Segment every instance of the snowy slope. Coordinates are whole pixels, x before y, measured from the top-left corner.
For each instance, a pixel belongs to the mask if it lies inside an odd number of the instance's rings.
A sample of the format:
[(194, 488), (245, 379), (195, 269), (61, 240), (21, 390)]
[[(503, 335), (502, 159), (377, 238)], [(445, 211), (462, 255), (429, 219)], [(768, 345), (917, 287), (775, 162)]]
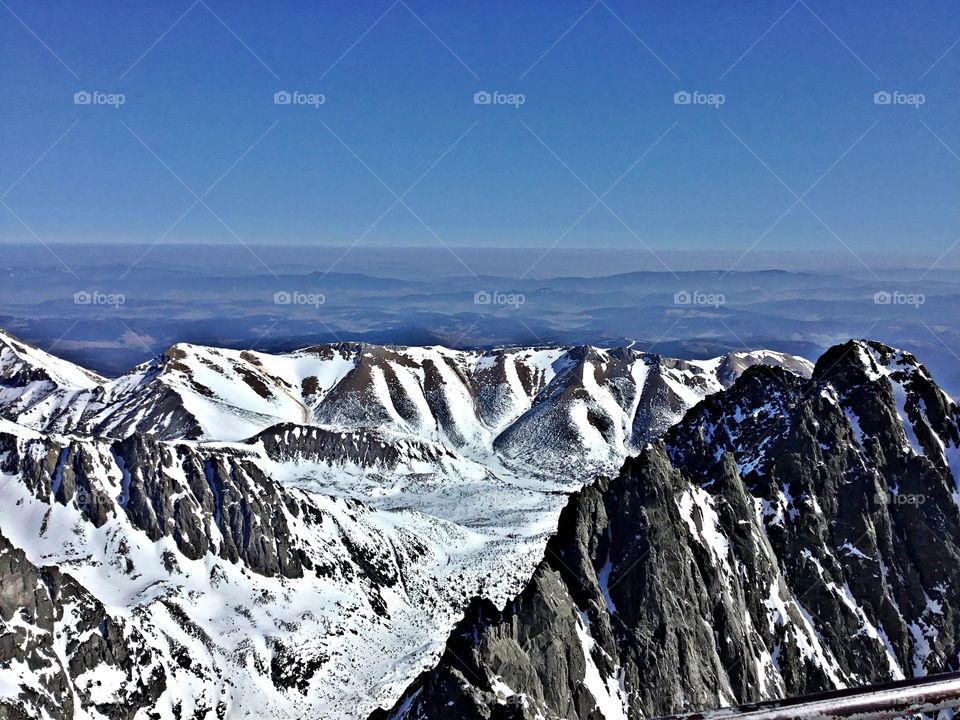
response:
[[(240, 446), (203, 447), (149, 442), (103, 442), (42, 435), (4, 421), (0, 429), (0, 539), (23, 551), (32, 568), (52, 568), (76, 582), (86, 610), (31, 618), (22, 599), (6, 612), (0, 591), (0, 638), (16, 632), (26, 648), (54, 635), (48, 666), (72, 702), (73, 717), (113, 717), (114, 702), (164, 718), (205, 716), (205, 709), (264, 717), (360, 717), (375, 706), (373, 698), (397, 696), (409, 679), (426, 666), (468, 596), (479, 593), (505, 600), (531, 571), (542, 544), (541, 528), (464, 527), (411, 509), (383, 512), (355, 500), (284, 487), (258, 471), (271, 463), (255, 450)], [(50, 688), (0, 643), (0, 706), (28, 685)], [(97, 617), (92, 627), (112, 625), (137, 650), (134, 657), (116, 657), (102, 648), (84, 646), (91, 616)], [(5, 570), (0, 549), (0, 579), (6, 585), (21, 585), (26, 561)], [(156, 697), (139, 697), (133, 690), (142, 675), (161, 691)]]
[(0, 416), (19, 418), (23, 423), (41, 428), (54, 423), (72, 425), (78, 423), (80, 410), (85, 406), (88, 392), (107, 382), (104, 378), (25, 343), (0, 328)]

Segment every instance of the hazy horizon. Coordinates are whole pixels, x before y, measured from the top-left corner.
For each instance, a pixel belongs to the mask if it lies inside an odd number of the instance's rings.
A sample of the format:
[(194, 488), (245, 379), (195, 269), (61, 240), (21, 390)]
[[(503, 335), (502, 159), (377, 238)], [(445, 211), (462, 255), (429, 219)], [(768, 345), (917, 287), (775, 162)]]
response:
[[(251, 244), (247, 247), (227, 242), (203, 243), (166, 243), (152, 247), (150, 243), (48, 243), (46, 247), (34, 243), (0, 242), (5, 251), (0, 260), (0, 266), (58, 267), (69, 272), (72, 258), (81, 258), (84, 264), (95, 260), (127, 267), (137, 265), (152, 266), (175, 263), (188, 268), (191, 254), (202, 258), (213, 252), (218, 260), (218, 272), (253, 271), (257, 272), (354, 273), (393, 278), (433, 275), (490, 275), (544, 279), (563, 276), (600, 276), (634, 272), (689, 272), (693, 271), (748, 272), (775, 270), (787, 272), (821, 272), (855, 276), (883, 276), (892, 272), (917, 273), (928, 276), (960, 270), (960, 255), (935, 257), (892, 253), (860, 253), (861, 261), (843, 252), (822, 253), (775, 249), (743, 253), (707, 248), (679, 250), (655, 247), (659, 260), (640, 248), (563, 248), (476, 246), (436, 247), (417, 245), (387, 245), (353, 248), (346, 246), (291, 242), (269, 245)], [(269, 264), (262, 263), (260, 255), (269, 257)]]

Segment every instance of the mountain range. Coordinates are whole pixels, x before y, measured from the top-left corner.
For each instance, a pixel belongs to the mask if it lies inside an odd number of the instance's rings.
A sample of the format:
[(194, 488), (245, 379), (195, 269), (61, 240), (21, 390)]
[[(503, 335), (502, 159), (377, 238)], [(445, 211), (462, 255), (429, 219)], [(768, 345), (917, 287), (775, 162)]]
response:
[(315, 717), (457, 717), (634, 718), (956, 670), (960, 632), (954, 590), (960, 567), (957, 507), (958, 409), (912, 355), (857, 340), (832, 349), (815, 363), (773, 351), (738, 352), (703, 361), (676, 360), (626, 347), (544, 346), (474, 351), (339, 342), (274, 354), (181, 344), (111, 380), (3, 334), (0, 338), (0, 709), (10, 717), (116, 718)]

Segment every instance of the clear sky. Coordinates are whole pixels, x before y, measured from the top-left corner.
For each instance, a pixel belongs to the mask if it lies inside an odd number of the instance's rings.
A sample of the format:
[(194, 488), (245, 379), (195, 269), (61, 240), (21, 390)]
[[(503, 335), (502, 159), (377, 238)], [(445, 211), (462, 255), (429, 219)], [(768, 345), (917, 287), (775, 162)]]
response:
[[(632, 247), (644, 243), (659, 249), (804, 249), (824, 251), (944, 253), (960, 235), (960, 6), (953, 0), (917, 3), (784, 0), (753, 2), (496, 1), (262, 2), (211, 0), (98, 2), (3, 0), (0, 4), (0, 195), (0, 240), (163, 242), (272, 242), (370, 246), (389, 245)], [(299, 92), (301, 104), (274, 104), (278, 91)], [(491, 104), (474, 103), (479, 91), (504, 93)], [(675, 92), (699, 93), (689, 105), (675, 103)], [(874, 94), (900, 92), (889, 104), (875, 104)], [(75, 92), (96, 93), (89, 104), (75, 104)]]

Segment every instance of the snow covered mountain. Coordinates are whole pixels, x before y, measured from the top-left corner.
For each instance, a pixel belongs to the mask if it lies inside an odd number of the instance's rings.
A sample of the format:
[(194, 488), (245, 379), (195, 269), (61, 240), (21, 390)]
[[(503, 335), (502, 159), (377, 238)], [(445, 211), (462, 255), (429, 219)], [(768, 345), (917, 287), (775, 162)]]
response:
[[(85, 405), (88, 392), (107, 382), (104, 378), (20, 341), (0, 328), (0, 417), (17, 418), (26, 424), (44, 426), (54, 423), (54, 419), (76, 404)], [(73, 425), (73, 421), (64, 419), (63, 424)]]
[(704, 363), (673, 360), (623, 349), (537, 348), (477, 352), (361, 345), (319, 346), (280, 356), (182, 345), (114, 380), (100, 378), (3, 334), (0, 339), (0, 506), (0, 709), (17, 717), (142, 718), (285, 717), (358, 718), (396, 699), (414, 677), (434, 662), (451, 627), (473, 595), (501, 604), (523, 587), (536, 565), (567, 496), (600, 469), (613, 471), (633, 448), (666, 428), (698, 400), (727, 386), (748, 365), (767, 363), (810, 375), (807, 361), (772, 353), (740, 353)]
[(538, 465), (545, 461), (581, 467), (584, 462), (613, 465), (681, 417), (684, 411), (708, 394), (729, 386), (744, 368), (757, 363), (776, 365), (807, 375), (813, 367), (803, 359), (766, 351), (735, 353), (708, 361), (673, 360), (624, 348), (609, 350), (587, 347), (557, 348), (512, 348), (484, 352), (456, 351), (443, 348), (388, 347), (359, 344), (323, 345), (279, 355), (180, 344), (117, 379), (107, 381), (5, 335), (0, 335), (0, 377), (5, 387), (0, 408), (2, 416), (37, 430), (116, 438), (144, 432), (165, 440), (242, 441), (282, 424), (315, 426), (340, 432), (379, 431), (367, 450), (370, 463), (381, 460), (373, 448), (403, 436), (447, 450), (494, 451), (508, 459), (528, 460), (535, 451)]
[(475, 577), (462, 577), (473, 563), (456, 557), (482, 544), (465, 529), (413, 511), (382, 514), (358, 502), (282, 486), (259, 470), (257, 454), (235, 448), (209, 449), (160, 442), (140, 435), (112, 443), (35, 434), (7, 423), (0, 430), (2, 501), (0, 524), (6, 545), (0, 553), (0, 617), (6, 642), (0, 645), (4, 697), (20, 696), (29, 717), (93, 717), (208, 717), (222, 716), (229, 709), (282, 718), (325, 707), (332, 717), (339, 700), (329, 691), (351, 685), (353, 673), (388, 675), (413, 641), (428, 642), (436, 630), (420, 609), (429, 607), (439, 614), (463, 601), (458, 594), (479, 585)]
[[(808, 694), (960, 670), (960, 410), (912, 355), (873, 342), (853, 341), (830, 349), (818, 361), (811, 379), (768, 366), (749, 367), (730, 389), (706, 398), (665, 434), (626, 462), (615, 480), (600, 479), (573, 495), (532, 579), (516, 597), (502, 606), (477, 598), (451, 634), (439, 665), (420, 676), (391, 710), (373, 714), (379, 720), (566, 718), (572, 720), (633, 719), (707, 710), (733, 704)], [(955, 688), (939, 701), (960, 705)]]

